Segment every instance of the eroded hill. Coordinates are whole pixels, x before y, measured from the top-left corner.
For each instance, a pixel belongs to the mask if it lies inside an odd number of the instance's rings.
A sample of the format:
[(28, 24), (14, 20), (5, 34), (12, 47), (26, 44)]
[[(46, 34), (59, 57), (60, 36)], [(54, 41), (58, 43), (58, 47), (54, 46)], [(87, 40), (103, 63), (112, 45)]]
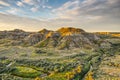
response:
[[(90, 48), (90, 50), (93, 46), (94, 48), (94, 44), (93, 42), (99, 39), (99, 37), (92, 33), (88, 33), (81, 29), (77, 28), (68, 27), (66, 28), (62, 28), (55, 31), (48, 30), (44, 29), (38, 32), (26, 32), (22, 30), (16, 29), (12, 31), (1, 31), (0, 33), (1, 45), (12, 46), (18, 45), (25, 46), (35, 46), (40, 48), (43, 47), (51, 47), (59, 49), (63, 49), (76, 48), (82, 48), (82, 47), (86, 48)], [(3, 39), (3, 43), (2, 41)]]

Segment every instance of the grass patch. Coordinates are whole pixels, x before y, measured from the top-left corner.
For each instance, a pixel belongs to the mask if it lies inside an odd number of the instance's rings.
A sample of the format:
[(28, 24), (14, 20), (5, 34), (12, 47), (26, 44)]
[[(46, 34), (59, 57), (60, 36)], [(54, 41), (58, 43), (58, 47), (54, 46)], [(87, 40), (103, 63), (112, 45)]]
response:
[(13, 75), (26, 78), (34, 78), (41, 75), (42, 73), (34, 69), (27, 67), (19, 66), (14, 69), (16, 70), (12, 72)]

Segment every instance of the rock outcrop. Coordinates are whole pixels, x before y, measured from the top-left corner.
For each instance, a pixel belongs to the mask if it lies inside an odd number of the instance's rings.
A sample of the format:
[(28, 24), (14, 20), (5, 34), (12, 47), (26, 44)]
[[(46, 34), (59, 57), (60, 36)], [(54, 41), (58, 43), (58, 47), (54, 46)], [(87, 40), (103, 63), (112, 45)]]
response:
[(99, 39), (100, 38), (93, 33), (88, 33), (85, 31), (81, 29), (77, 28), (68, 27), (66, 28), (61, 28), (56, 31), (53, 31), (44, 29), (38, 32), (26, 32), (22, 30), (16, 29), (12, 31), (1, 31), (0, 34), (0, 40), (7, 39), (7, 40), (11, 40), (10, 44), (8, 41), (9, 45), (14, 45), (35, 46), (40, 48), (43, 47), (51, 47), (59, 49), (68, 49), (81, 48), (85, 48), (92, 49), (93, 46), (94, 48), (94, 41)]

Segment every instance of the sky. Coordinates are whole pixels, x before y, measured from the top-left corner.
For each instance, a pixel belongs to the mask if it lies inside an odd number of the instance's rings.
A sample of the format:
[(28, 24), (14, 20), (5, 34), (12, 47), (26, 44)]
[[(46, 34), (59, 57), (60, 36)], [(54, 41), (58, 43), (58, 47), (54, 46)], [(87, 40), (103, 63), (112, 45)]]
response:
[(6, 30), (21, 29), (25, 30), (26, 31), (38, 31), (44, 28), (51, 30), (56, 30), (62, 27), (72, 27), (81, 28), (89, 32), (97, 32), (102, 31), (102, 32), (106, 31), (113, 32), (120, 32), (120, 0), (0, 0), (0, 31)]

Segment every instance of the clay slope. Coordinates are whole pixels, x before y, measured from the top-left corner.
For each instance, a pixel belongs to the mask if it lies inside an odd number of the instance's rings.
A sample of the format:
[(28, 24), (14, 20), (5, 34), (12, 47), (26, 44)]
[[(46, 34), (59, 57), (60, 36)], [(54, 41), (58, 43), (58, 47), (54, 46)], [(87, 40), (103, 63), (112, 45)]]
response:
[[(1, 31), (0, 34), (0, 40), (9, 40), (11, 41), (6, 44), (9, 44), (11, 46), (15, 46), (19, 45), (24, 46), (33, 46), (41, 48), (46, 47), (50, 47), (60, 49), (68, 49), (81, 48), (85, 48), (92, 49), (94, 46), (95, 45), (94, 42), (95, 41), (99, 39), (99, 37), (92, 33), (88, 33), (86, 32), (82, 29), (69, 27), (64, 28), (66, 27), (62, 28), (61, 28), (55, 31), (51, 31), (51, 30), (44, 29), (38, 32), (26, 32), (22, 30), (16, 29), (12, 31)], [(3, 42), (2, 44), (4, 44)]]

